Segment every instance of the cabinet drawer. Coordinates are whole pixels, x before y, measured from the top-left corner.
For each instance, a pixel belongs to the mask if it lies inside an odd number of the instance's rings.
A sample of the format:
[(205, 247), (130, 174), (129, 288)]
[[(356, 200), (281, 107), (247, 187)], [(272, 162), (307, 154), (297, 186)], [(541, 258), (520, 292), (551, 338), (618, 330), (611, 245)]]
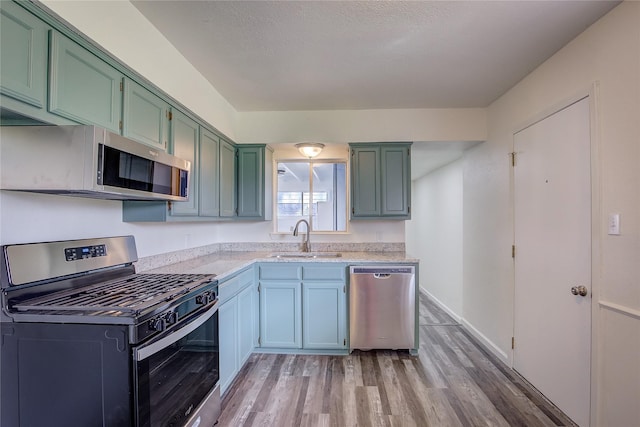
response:
[(346, 266), (342, 265), (337, 266), (315, 265), (305, 265), (303, 271), (303, 280), (334, 280), (343, 281), (345, 277), (346, 271)]
[(254, 282), (254, 274), (253, 267), (249, 269), (244, 271), (232, 278), (224, 281), (219, 284), (218, 293), (221, 304), (230, 298), (235, 295), (246, 287)]
[(270, 265), (264, 264), (259, 266), (259, 279), (282, 280), (300, 280), (302, 277), (302, 267), (299, 265), (287, 265), (277, 264)]

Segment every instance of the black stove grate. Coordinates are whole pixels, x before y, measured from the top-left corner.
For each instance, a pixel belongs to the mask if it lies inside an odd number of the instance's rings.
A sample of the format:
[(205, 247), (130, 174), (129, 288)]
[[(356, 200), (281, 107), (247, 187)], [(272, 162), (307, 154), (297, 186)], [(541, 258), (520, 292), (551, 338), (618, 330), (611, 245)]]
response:
[(150, 274), (140, 273), (122, 278), (87, 286), (77, 289), (62, 291), (30, 299), (16, 304), (14, 308), (23, 311), (27, 310), (50, 311), (115, 312), (111, 314), (134, 316), (147, 309), (185, 294), (204, 283), (210, 282), (214, 276), (209, 274)]

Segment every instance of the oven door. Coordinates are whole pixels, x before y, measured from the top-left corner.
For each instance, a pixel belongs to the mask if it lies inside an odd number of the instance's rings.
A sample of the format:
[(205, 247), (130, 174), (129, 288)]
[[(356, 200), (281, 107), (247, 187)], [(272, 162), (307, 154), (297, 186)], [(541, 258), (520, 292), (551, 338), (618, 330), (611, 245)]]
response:
[(133, 351), (134, 371), (136, 426), (141, 427), (154, 427), (196, 425), (201, 421), (213, 418), (212, 424), (216, 421), (220, 410), (219, 371), (218, 305), (217, 300), (201, 310), (199, 315), (183, 324), (178, 324), (148, 344), (144, 344)]

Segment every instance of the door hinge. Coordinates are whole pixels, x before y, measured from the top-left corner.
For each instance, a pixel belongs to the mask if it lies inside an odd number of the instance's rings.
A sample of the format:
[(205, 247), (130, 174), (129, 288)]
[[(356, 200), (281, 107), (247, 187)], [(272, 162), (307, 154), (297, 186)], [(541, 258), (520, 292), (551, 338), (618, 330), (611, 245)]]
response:
[(258, 337), (258, 344), (260, 347), (261, 343), (261, 339), (262, 338)]
[(509, 153), (511, 160), (511, 166), (514, 167), (516, 166), (516, 152), (512, 152), (510, 153)]
[(343, 346), (346, 346), (346, 337), (343, 341)]
[(411, 213), (411, 209), (409, 205), (407, 208), (408, 209), (408, 213)]
[(121, 80), (120, 85), (120, 91), (123, 92), (123, 83)]
[(352, 214), (355, 214), (355, 208), (352, 207)]
[(172, 206), (172, 202), (170, 201), (167, 202), (168, 210), (170, 212), (171, 212)]
[(511, 252), (512, 258), (515, 258), (516, 249), (515, 245), (512, 245)]
[(123, 123), (121, 119), (119, 122), (119, 128), (121, 131), (123, 127)]
[(347, 285), (343, 286), (343, 293), (346, 293), (346, 286)]
[(511, 348), (514, 349), (515, 349), (515, 339), (516, 338), (512, 337), (511, 344)]
[(171, 121), (172, 119), (172, 113), (173, 112), (169, 111), (167, 113), (168, 120)]

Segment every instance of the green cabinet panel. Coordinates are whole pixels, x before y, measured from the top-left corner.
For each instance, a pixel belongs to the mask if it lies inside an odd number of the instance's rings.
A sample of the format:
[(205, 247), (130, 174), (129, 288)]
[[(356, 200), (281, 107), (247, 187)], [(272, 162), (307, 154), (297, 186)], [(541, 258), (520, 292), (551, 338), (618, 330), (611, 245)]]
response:
[(219, 138), (211, 132), (201, 127), (200, 132), (200, 147), (199, 182), (200, 186), (199, 191), (199, 216), (204, 217), (218, 217), (220, 213), (219, 192), (220, 185), (219, 176)]
[(159, 97), (135, 82), (125, 77), (124, 85), (123, 127), (122, 130), (123, 135), (148, 145), (157, 149), (167, 150), (169, 134), (169, 105)]
[(317, 282), (303, 282), (302, 286), (303, 306), (303, 349), (346, 349), (346, 297), (344, 281), (319, 281)]
[(410, 157), (410, 149), (411, 143), (403, 142), (395, 143), (351, 143), (351, 219), (398, 219), (403, 220), (410, 219), (411, 192)]
[(352, 177), (351, 181), (352, 185), (352, 216), (378, 216), (380, 213), (380, 176), (379, 163), (380, 151), (379, 147), (366, 146), (364, 147), (352, 148), (351, 158), (352, 162), (351, 173)]
[(252, 353), (257, 344), (258, 318), (259, 308), (258, 303), (257, 286), (252, 284), (239, 293), (237, 297), (238, 303), (238, 352), (239, 368), (243, 366)]
[(262, 217), (264, 213), (264, 146), (255, 146), (239, 145), (238, 148), (238, 217)]
[(220, 140), (220, 169), (219, 173), (220, 181), (220, 217), (232, 217), (236, 216), (236, 149), (234, 145), (223, 139)]
[(236, 297), (221, 305), (218, 311), (219, 331), (219, 346), (220, 350), (219, 359), (220, 378), (221, 392), (224, 392), (229, 386), (239, 370), (239, 351), (237, 343), (238, 339), (238, 302)]
[(394, 144), (392, 145), (386, 145), (381, 147), (381, 183), (382, 197), (381, 216), (396, 216), (405, 217), (409, 216), (410, 202), (410, 148), (404, 144)]
[(292, 281), (260, 281), (260, 328), (261, 348), (302, 348), (301, 305), (301, 283)]
[(258, 304), (257, 287), (255, 280), (254, 269), (251, 267), (228, 279), (222, 280), (219, 286), (219, 298), (221, 302), (219, 313), (220, 361), (220, 381), (222, 394), (226, 391), (241, 368), (252, 353), (257, 344), (258, 318)]
[(0, 1), (0, 89), (1, 93), (38, 108), (44, 108), (46, 99), (47, 65), (47, 25), (14, 3), (7, 1)]
[(192, 119), (179, 111), (176, 110), (172, 112), (171, 128), (171, 153), (180, 158), (191, 162), (191, 168), (188, 201), (184, 202), (175, 202), (171, 203), (172, 209), (171, 215), (198, 215), (199, 209), (199, 178), (198, 174), (199, 168), (198, 156), (199, 152), (199, 124)]
[(122, 82), (123, 76), (120, 72), (74, 42), (56, 31), (52, 31), (50, 40), (49, 107), (50, 112), (84, 124), (95, 124), (115, 132), (119, 133), (122, 107)]

